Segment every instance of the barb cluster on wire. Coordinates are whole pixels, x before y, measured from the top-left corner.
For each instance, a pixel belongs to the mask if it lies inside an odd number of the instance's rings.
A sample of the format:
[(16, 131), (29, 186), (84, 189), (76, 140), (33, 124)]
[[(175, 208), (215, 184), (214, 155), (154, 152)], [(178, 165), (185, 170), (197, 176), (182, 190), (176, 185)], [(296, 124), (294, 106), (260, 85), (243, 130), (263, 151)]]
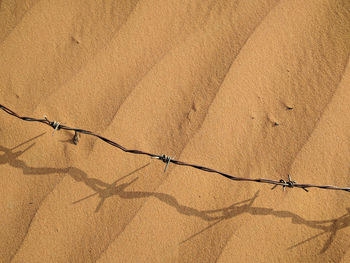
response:
[(259, 178), (252, 178), (236, 177), (213, 169), (198, 165), (191, 164), (173, 159), (166, 155), (159, 155), (146, 152), (139, 150), (128, 149), (115, 142), (104, 137), (87, 130), (73, 128), (63, 125), (56, 121), (50, 121), (45, 115), (44, 119), (39, 119), (28, 117), (23, 117), (14, 112), (8, 108), (0, 104), (0, 109), (13, 116), (25, 121), (39, 122), (47, 125), (53, 128), (55, 133), (56, 130), (70, 130), (76, 132), (72, 141), (76, 144), (79, 138), (78, 135), (79, 133), (94, 136), (111, 145), (118, 148), (123, 151), (128, 153), (144, 155), (150, 156), (151, 158), (156, 159), (163, 161), (166, 165), (164, 171), (165, 172), (167, 168), (170, 163), (183, 166), (187, 166), (201, 170), (206, 172), (215, 173), (234, 181), (243, 181), (270, 184), (275, 185), (271, 188), (273, 189), (278, 186), (282, 186), (284, 191), (286, 187), (289, 188), (300, 188), (308, 192), (308, 188), (317, 188), (333, 190), (338, 190), (350, 192), (350, 188), (346, 187), (340, 187), (329, 185), (298, 184), (291, 179), (290, 175), (288, 175), (288, 181), (281, 179), (279, 181), (267, 179)]

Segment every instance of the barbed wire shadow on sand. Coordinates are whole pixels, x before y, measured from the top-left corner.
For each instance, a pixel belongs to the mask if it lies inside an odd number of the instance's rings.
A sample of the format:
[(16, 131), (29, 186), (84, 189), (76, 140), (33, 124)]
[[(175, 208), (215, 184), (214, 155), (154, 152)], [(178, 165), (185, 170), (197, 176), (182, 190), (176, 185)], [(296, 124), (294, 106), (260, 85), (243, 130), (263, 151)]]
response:
[[(137, 199), (143, 199), (152, 197), (157, 199), (163, 203), (174, 208), (177, 212), (186, 216), (190, 216), (197, 217), (213, 223), (179, 243), (183, 244), (200, 235), (215, 226), (226, 220), (245, 214), (264, 216), (273, 216), (279, 218), (283, 218), (290, 219), (292, 224), (304, 225), (312, 228), (321, 230), (320, 233), (294, 245), (288, 248), (292, 249), (303, 244), (326, 234), (330, 235), (319, 253), (325, 253), (335, 239), (337, 232), (350, 226), (350, 207), (345, 214), (337, 218), (326, 220), (308, 220), (296, 214), (286, 210), (275, 210), (271, 208), (259, 207), (253, 205), (259, 195), (259, 191), (255, 193), (253, 197), (242, 201), (236, 202), (229, 206), (217, 209), (200, 210), (190, 206), (182, 204), (173, 196), (165, 193), (146, 191), (135, 191), (127, 190), (128, 187), (137, 182), (139, 178), (139, 174), (133, 178), (131, 177), (143, 169), (150, 165), (150, 162), (144, 165), (110, 183), (105, 182), (97, 178), (90, 177), (85, 171), (76, 167), (55, 168), (49, 167), (31, 167), (23, 160), (18, 159), (27, 151), (34, 147), (35, 143), (26, 146), (27, 144), (44, 135), (46, 133), (42, 133), (12, 148), (5, 147), (0, 145), (0, 165), (7, 164), (14, 168), (22, 170), (24, 175), (40, 175), (53, 174), (57, 173), (70, 176), (78, 183), (82, 183), (90, 188), (93, 193), (71, 203), (76, 204), (97, 196), (100, 200), (95, 210), (95, 214), (99, 212), (107, 198), (118, 197), (126, 200)], [(25, 150), (16, 150), (23, 146)]]
[(117, 184), (119, 182), (129, 177), (143, 169), (149, 165), (149, 163), (142, 166), (111, 183), (107, 183), (97, 178), (90, 178), (86, 173), (79, 169), (73, 168), (68, 173), (78, 182), (82, 182), (95, 192), (72, 203), (76, 204), (95, 196), (101, 199), (94, 212), (98, 212), (106, 199), (116, 196), (122, 199), (139, 199), (152, 197), (174, 208), (177, 212), (186, 216), (192, 216), (200, 218), (208, 222), (213, 222), (213, 223), (179, 243), (181, 244), (185, 243), (220, 223), (243, 214), (247, 214), (259, 216), (273, 216), (279, 218), (290, 219), (292, 224), (303, 225), (315, 229), (323, 231), (318, 234), (294, 245), (288, 248), (292, 249), (325, 234), (330, 234), (320, 253), (325, 253), (335, 239), (337, 232), (350, 226), (350, 208), (347, 208), (347, 212), (343, 215), (337, 218), (326, 220), (309, 220), (287, 210), (277, 210), (269, 208), (254, 206), (255, 201), (259, 195), (259, 191), (256, 192), (252, 198), (237, 202), (227, 207), (216, 209), (201, 210), (179, 203), (177, 199), (173, 196), (165, 193), (146, 191), (128, 191), (127, 188), (138, 180), (139, 176), (134, 178), (125, 183)]
[(69, 168), (61, 168), (39, 167), (35, 167), (28, 165), (25, 161), (18, 159), (22, 155), (33, 147), (34, 147), (35, 143), (31, 144), (22, 150), (15, 150), (44, 135), (45, 133), (41, 134), (36, 136), (14, 147), (10, 148), (5, 147), (0, 145), (0, 165), (7, 164), (12, 167), (17, 168), (22, 170), (24, 175), (41, 175), (45, 174), (64, 173), (68, 172)]

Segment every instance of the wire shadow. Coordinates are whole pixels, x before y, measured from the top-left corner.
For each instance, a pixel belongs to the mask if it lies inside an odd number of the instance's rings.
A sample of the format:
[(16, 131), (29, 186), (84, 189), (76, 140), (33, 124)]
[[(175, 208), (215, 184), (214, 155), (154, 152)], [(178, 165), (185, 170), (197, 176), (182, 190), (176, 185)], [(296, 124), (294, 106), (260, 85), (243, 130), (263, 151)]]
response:
[(259, 195), (259, 191), (255, 193), (252, 198), (235, 203), (227, 207), (211, 210), (201, 210), (188, 206), (179, 203), (176, 198), (168, 194), (156, 192), (138, 191), (127, 191), (126, 188), (136, 181), (138, 177), (133, 179), (128, 182), (117, 185), (117, 183), (128, 177), (149, 165), (150, 164), (146, 164), (110, 184), (104, 182), (95, 178), (89, 178), (87, 174), (80, 170), (70, 170), (69, 174), (77, 181), (82, 182), (92, 189), (95, 193), (74, 202), (75, 204), (96, 195), (101, 199), (95, 211), (98, 212), (105, 200), (110, 197), (117, 196), (123, 199), (135, 199), (153, 197), (174, 208), (181, 214), (188, 216), (194, 216), (213, 223), (207, 227), (184, 240), (180, 244), (184, 243), (199, 235), (214, 226), (225, 220), (233, 218), (245, 213), (253, 215), (273, 216), (279, 218), (290, 218), (292, 224), (304, 225), (316, 229), (321, 229), (321, 233), (297, 244), (288, 249), (292, 249), (324, 234), (329, 233), (331, 234), (325, 243), (320, 253), (324, 253), (330, 246), (334, 240), (337, 232), (350, 226), (350, 208), (347, 209), (347, 213), (340, 217), (328, 220), (308, 220), (296, 214), (286, 210), (275, 210), (271, 208), (259, 207), (252, 206)]
[(329, 238), (328, 238), (320, 252), (320, 254), (325, 253), (335, 239), (337, 232), (342, 229), (346, 228), (350, 226), (350, 208), (347, 208), (347, 213), (337, 218), (329, 220), (317, 221), (312, 221), (315, 225), (314, 229), (315, 227), (324, 231), (311, 237), (292, 246), (287, 249), (292, 249), (305, 243), (325, 234), (330, 233)]
[[(223, 221), (237, 216), (246, 213), (253, 215), (271, 215), (280, 218), (290, 218), (292, 224), (298, 224), (305, 225), (312, 228), (322, 230), (319, 234), (313, 236), (290, 247), (287, 249), (292, 249), (325, 234), (330, 235), (320, 252), (325, 253), (337, 236), (338, 231), (346, 228), (350, 226), (350, 208), (347, 208), (347, 212), (340, 217), (328, 220), (308, 220), (294, 213), (284, 210), (275, 210), (271, 208), (259, 207), (254, 207), (253, 204), (260, 192), (256, 192), (252, 198), (238, 202), (224, 208), (212, 210), (199, 210), (179, 203), (176, 198), (168, 194), (155, 192), (139, 191), (126, 191), (126, 188), (137, 181), (138, 177), (124, 183), (118, 185), (119, 182), (127, 178), (149, 165), (149, 163), (144, 165), (111, 183), (107, 183), (97, 178), (90, 178), (87, 173), (80, 169), (75, 167), (58, 168), (44, 167), (32, 167), (27, 165), (25, 161), (19, 159), (19, 157), (32, 148), (36, 143), (28, 144), (46, 133), (42, 133), (12, 148), (8, 148), (0, 145), (0, 165), (7, 164), (15, 168), (20, 169), (27, 175), (41, 175), (57, 173), (69, 174), (76, 182), (82, 182), (95, 192), (88, 196), (74, 202), (75, 204), (94, 196), (98, 195), (101, 200), (96, 208), (95, 212), (98, 212), (107, 198), (114, 196), (118, 196), (123, 199), (133, 199), (153, 197), (174, 208), (180, 213), (187, 216), (195, 216), (209, 222), (214, 222), (212, 224), (181, 242), (182, 244), (199, 235), (207, 230)], [(29, 145), (22, 150), (15, 150), (25, 145)]]
[(97, 195), (101, 198), (101, 200), (95, 210), (95, 212), (98, 212), (107, 198), (116, 195), (135, 182), (139, 178), (137, 177), (129, 182), (117, 185), (117, 183), (148, 166), (151, 163), (147, 163), (124, 176), (109, 184), (95, 178), (89, 178), (85, 172), (80, 169), (73, 167), (69, 170), (69, 174), (74, 180), (78, 182), (82, 182), (96, 192), (72, 203), (75, 204)]
[(23, 170), (23, 174), (30, 175), (38, 174), (40, 175), (58, 173), (67, 173), (69, 170), (69, 168), (62, 168), (40, 167), (34, 167), (27, 165), (25, 161), (19, 159), (19, 157), (32, 148), (36, 143), (32, 143), (28, 146), (27, 146), (22, 150), (15, 151), (16, 149), (28, 144), (29, 143), (42, 136), (46, 133), (44, 132), (28, 140), (23, 142), (14, 147), (10, 148), (5, 147), (0, 145), (0, 161), (0, 165), (3, 165), (7, 164), (15, 168)]

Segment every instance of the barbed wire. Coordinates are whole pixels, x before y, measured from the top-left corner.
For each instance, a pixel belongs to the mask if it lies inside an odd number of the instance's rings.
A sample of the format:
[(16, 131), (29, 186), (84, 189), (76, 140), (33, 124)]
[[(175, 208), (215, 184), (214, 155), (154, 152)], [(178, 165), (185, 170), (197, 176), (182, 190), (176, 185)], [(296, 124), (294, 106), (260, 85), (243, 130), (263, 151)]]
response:
[(153, 159), (157, 159), (163, 161), (166, 165), (164, 171), (165, 173), (170, 163), (182, 166), (186, 166), (201, 170), (206, 172), (218, 174), (228, 179), (235, 181), (241, 181), (261, 183), (270, 184), (275, 185), (270, 189), (274, 189), (278, 186), (282, 186), (284, 192), (286, 188), (300, 188), (308, 192), (308, 188), (316, 188), (332, 190), (338, 190), (350, 192), (350, 188), (346, 187), (341, 187), (329, 185), (299, 184), (292, 180), (290, 175), (288, 173), (288, 181), (281, 179), (279, 181), (261, 178), (253, 178), (237, 177), (218, 171), (214, 169), (194, 164), (187, 163), (182, 161), (176, 160), (164, 154), (162, 155), (155, 154), (139, 150), (128, 149), (117, 143), (100, 135), (94, 133), (90, 131), (82, 129), (72, 128), (62, 124), (56, 121), (50, 121), (45, 115), (43, 119), (32, 118), (30, 117), (23, 117), (6, 107), (0, 104), (0, 109), (13, 116), (25, 121), (38, 122), (42, 123), (51, 127), (54, 129), (52, 136), (55, 131), (62, 130), (69, 130), (75, 132), (73, 139), (74, 144), (77, 144), (79, 140), (79, 134), (85, 134), (90, 135), (96, 137), (105, 142), (125, 152), (133, 154), (145, 155), (150, 157)]

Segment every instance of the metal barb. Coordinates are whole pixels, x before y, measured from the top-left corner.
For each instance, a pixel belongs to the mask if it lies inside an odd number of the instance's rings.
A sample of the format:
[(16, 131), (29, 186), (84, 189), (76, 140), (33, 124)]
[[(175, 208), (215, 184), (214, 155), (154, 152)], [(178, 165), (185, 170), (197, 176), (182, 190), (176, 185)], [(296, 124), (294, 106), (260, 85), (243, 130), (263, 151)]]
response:
[[(282, 184), (277, 184), (272, 187), (271, 190), (275, 189), (278, 185), (280, 185), (284, 188), (283, 189), (284, 192), (286, 187), (290, 188), (294, 188), (294, 186), (296, 183), (296, 182), (292, 180), (290, 175), (288, 173), (288, 181), (286, 181), (282, 179), (281, 178), (279, 182)], [(303, 189), (307, 191), (307, 190), (303, 188)]]
[(55, 132), (57, 130), (59, 130), (60, 124), (60, 122), (54, 121), (49, 124), (54, 128), (54, 130), (52, 134), (53, 137)]
[(60, 129), (60, 122), (54, 121), (49, 121), (46, 115), (44, 115), (44, 118), (53, 129), (54, 127), (54, 130), (52, 134), (53, 137), (55, 132), (55, 131)]
[(292, 180), (290, 175), (288, 173), (288, 182), (286, 182), (286, 186), (290, 188), (293, 188), (294, 186), (295, 183), (296, 185), (296, 182)]
[(169, 164), (171, 161), (171, 157), (166, 155), (162, 155), (160, 159), (164, 162), (166, 163), (166, 165), (164, 169), (164, 173), (165, 173), (167, 169)]
[[(294, 180), (292, 180), (290, 175), (288, 173), (288, 181), (286, 181), (282, 179), (278, 182), (282, 184), (277, 184), (272, 187), (271, 190), (275, 189), (275, 188), (280, 185), (284, 188), (283, 189), (284, 192), (286, 187), (290, 188), (294, 188), (296, 183)], [(298, 186), (298, 187), (303, 189), (304, 191), (309, 192), (309, 190), (305, 187)]]
[(160, 156), (159, 155), (153, 156), (151, 156), (151, 159), (157, 159), (162, 160), (165, 164), (166, 162), (166, 165), (164, 169), (164, 173), (165, 173), (168, 167), (168, 166), (172, 159), (171, 157), (164, 154)]

